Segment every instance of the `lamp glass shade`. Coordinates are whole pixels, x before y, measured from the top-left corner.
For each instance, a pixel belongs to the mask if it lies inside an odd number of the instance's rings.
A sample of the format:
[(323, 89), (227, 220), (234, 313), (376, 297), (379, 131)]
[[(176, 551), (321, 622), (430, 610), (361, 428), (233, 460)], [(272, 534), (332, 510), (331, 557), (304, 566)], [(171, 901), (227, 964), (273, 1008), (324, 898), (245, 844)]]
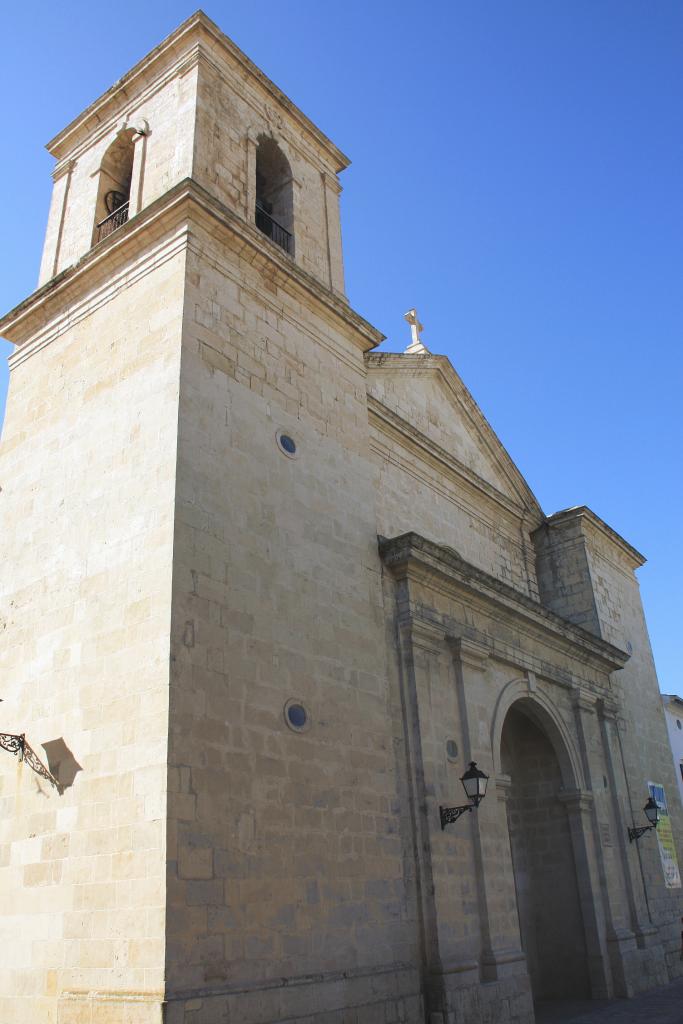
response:
[(651, 825), (656, 827), (659, 819), (659, 807), (653, 797), (650, 797), (647, 802), (644, 808), (644, 812)]
[(477, 767), (476, 762), (470, 762), (469, 767), (462, 777), (461, 780), (467, 796), (475, 805), (479, 804), (486, 794), (486, 789), (489, 777)]

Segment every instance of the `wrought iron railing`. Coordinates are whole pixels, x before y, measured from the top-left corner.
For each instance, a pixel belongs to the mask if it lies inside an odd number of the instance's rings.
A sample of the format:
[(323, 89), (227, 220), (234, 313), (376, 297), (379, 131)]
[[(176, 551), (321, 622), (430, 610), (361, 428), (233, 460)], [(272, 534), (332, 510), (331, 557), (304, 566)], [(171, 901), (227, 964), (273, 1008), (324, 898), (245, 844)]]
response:
[(257, 205), (256, 210), (255, 222), (258, 229), (270, 238), (287, 252), (291, 254), (293, 250), (293, 238), (292, 234), (270, 216), (261, 206)]
[(99, 242), (121, 226), (127, 221), (128, 217), (129, 203), (125, 202), (100, 222), (97, 225), (97, 241)]

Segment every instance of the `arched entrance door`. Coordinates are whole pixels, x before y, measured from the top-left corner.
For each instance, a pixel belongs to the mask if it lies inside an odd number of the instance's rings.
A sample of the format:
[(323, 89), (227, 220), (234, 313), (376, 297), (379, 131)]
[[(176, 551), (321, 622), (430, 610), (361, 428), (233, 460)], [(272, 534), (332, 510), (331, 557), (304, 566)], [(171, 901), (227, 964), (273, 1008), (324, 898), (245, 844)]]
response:
[(585, 935), (580, 904), (570, 828), (565, 805), (557, 798), (563, 782), (560, 762), (543, 723), (543, 717), (530, 701), (521, 700), (512, 705), (505, 718), (501, 738), (501, 769), (512, 779), (506, 805), (522, 944), (527, 959), (534, 1000), (590, 998)]

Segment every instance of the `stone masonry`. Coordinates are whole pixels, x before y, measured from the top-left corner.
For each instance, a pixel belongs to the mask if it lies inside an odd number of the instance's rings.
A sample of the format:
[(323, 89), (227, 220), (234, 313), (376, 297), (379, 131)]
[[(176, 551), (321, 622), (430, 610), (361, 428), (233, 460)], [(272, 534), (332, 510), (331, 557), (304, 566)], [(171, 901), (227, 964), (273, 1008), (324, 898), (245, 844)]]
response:
[[(533, 1024), (533, 999), (627, 997), (680, 976), (681, 889), (666, 889), (654, 834), (630, 844), (626, 828), (641, 821), (649, 779), (675, 794), (676, 785), (636, 576), (642, 557), (585, 506), (546, 516), (450, 363), (416, 342), (408, 354), (376, 353), (383, 336), (350, 308), (344, 289), (337, 177), (349, 160), (199, 11), (52, 140), (55, 182), (38, 289), (0, 321), (0, 332), (16, 345), (0, 457), (0, 731), (25, 736), (58, 784), (0, 748), (0, 1024), (400, 1024)], [(459, 779), (472, 759), (491, 777), (481, 806), (442, 831), (438, 807), (466, 802)], [(674, 835), (681, 851), (682, 806), (670, 798)]]

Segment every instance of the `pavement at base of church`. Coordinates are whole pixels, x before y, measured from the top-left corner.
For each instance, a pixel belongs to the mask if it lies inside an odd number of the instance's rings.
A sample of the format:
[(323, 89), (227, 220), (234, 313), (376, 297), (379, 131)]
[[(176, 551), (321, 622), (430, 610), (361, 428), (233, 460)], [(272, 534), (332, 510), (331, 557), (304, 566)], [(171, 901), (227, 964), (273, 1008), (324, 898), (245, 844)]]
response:
[(683, 1024), (683, 978), (668, 985), (642, 994), (632, 999), (582, 1001), (543, 1001), (536, 1004), (536, 1024), (647, 1024)]

